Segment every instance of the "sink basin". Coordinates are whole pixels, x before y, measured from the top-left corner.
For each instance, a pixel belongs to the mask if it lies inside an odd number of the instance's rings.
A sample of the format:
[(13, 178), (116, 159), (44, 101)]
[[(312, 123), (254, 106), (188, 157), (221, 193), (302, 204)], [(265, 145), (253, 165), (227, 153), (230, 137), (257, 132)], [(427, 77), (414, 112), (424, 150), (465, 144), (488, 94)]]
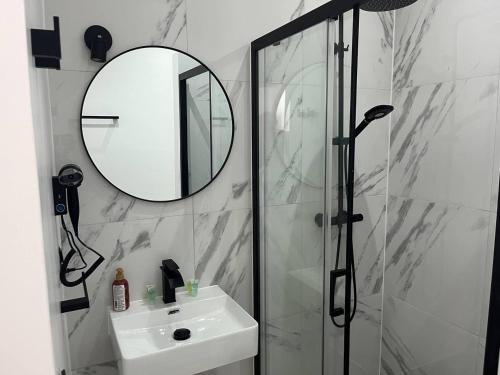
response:
[[(159, 298), (155, 305), (148, 305), (142, 301), (131, 302), (129, 310), (122, 312), (109, 311), (110, 321), (110, 333), (115, 354), (119, 360), (119, 368), (121, 375), (166, 375), (170, 374), (181, 375), (194, 374), (255, 356), (258, 348), (258, 323), (230, 297), (217, 286), (199, 288), (198, 297), (188, 296), (185, 292), (176, 294), (176, 303), (165, 305)], [(179, 342), (173, 338), (174, 331), (183, 328), (190, 330), (190, 338)]]

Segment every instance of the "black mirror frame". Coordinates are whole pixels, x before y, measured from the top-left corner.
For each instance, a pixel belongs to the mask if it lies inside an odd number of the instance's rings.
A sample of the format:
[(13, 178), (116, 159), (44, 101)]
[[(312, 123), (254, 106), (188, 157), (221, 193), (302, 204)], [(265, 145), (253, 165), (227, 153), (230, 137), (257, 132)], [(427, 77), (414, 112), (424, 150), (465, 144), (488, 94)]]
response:
[[(92, 164), (102, 177), (112, 186), (119, 191), (133, 198), (147, 202), (160, 203), (174, 202), (183, 200), (193, 196), (202, 191), (215, 181), (224, 169), (230, 157), (233, 147), (236, 128), (235, 127), (234, 111), (229, 97), (221, 81), (206, 64), (205, 64), (197, 58), (190, 54), (177, 48), (154, 45), (147, 45), (136, 47), (123, 51), (107, 61), (94, 75), (87, 86), (87, 87), (83, 96), (80, 108), (80, 134), (83, 146), (88, 157)], [(83, 128), (82, 119), (84, 118), (83, 113), (83, 107), (88, 91), (94, 80), (105, 67), (119, 57), (129, 52), (147, 48), (161, 48), (173, 51), (188, 56), (194, 60), (200, 65), (205, 68), (218, 83), (222, 89), (228, 103), (231, 115), (232, 132), (230, 145), (225, 159), (220, 168), (210, 181), (198, 190), (188, 195), (179, 198), (167, 200), (151, 200), (135, 196), (121, 189), (111, 182), (100, 170), (94, 162), (87, 147), (83, 133)]]

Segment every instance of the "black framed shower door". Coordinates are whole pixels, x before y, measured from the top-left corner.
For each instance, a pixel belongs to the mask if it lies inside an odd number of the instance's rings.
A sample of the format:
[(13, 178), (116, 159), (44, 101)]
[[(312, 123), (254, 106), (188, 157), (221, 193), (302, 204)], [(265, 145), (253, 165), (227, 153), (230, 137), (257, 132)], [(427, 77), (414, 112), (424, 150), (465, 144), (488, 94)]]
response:
[[(262, 344), (269, 321), (266, 317), (265, 306), (261, 303), (264, 293), (262, 280), (264, 276), (265, 259), (261, 259), (261, 229), (264, 212), (263, 192), (261, 190), (261, 179), (263, 151), (260, 147), (261, 133), (261, 108), (264, 94), (260, 87), (261, 80), (260, 71), (264, 54), (262, 53), (267, 47), (278, 46), (283, 42), (288, 44), (291, 38), (329, 21), (341, 19), (344, 12), (354, 11), (353, 34), (353, 54), (351, 74), (352, 83), (351, 88), (351, 115), (350, 122), (352, 129), (355, 125), (357, 56), (357, 43), (359, 20), (359, 5), (367, 1), (345, 0), (330, 2), (262, 37), (253, 42), (251, 48), (252, 104), (252, 173), (253, 233), (254, 309), (254, 315), (260, 326), (259, 354), (255, 360), (255, 374), (266, 373), (263, 349), (265, 349)], [(351, 272), (350, 267), (345, 267), (345, 303), (342, 313), (346, 323), (343, 329), (343, 374), (349, 374), (350, 321), (351, 307), (350, 289), (351, 283)], [(352, 214), (353, 209), (348, 198), (347, 217), (346, 223), (348, 231), (347, 238), (349, 244), (349, 234), (352, 238)], [(315, 333), (322, 338), (322, 356), (324, 352), (323, 334), (325, 330), (323, 325), (314, 327), (319, 331)], [(323, 223), (327, 223), (328, 210), (324, 210)], [(326, 308), (326, 302), (323, 302), (323, 316), (328, 315)], [(325, 371), (323, 367), (324, 358), (320, 358), (321, 374)], [(321, 282), (324, 291), (326, 279), (323, 275)], [(289, 131), (284, 124), (277, 124), (284, 127), (283, 131)], [(350, 153), (354, 156), (354, 145), (352, 145)], [(345, 262), (349, 264), (348, 253), (347, 251)], [(327, 74), (325, 81), (332, 80)], [(330, 139), (325, 133), (324, 140)], [(325, 229), (325, 238), (329, 231)], [(326, 39), (324, 45), (328, 45)], [(286, 96), (282, 94), (281, 99)]]
[[(267, 322), (262, 315), (262, 266), (263, 262), (261, 245), (263, 208), (261, 185), (260, 177), (262, 173), (262, 152), (260, 145), (262, 126), (260, 122), (260, 106), (263, 99), (260, 84), (259, 68), (262, 64), (260, 53), (265, 49), (303, 32), (325, 21), (338, 19), (343, 14), (354, 9), (355, 12), (359, 11), (359, 5), (367, 1), (345, 0), (332, 1), (297, 19), (263, 36), (252, 42), (251, 49), (252, 145), (252, 182), (253, 230), (254, 239), (253, 244), (254, 314), (260, 326), (260, 336), (264, 333)], [(484, 375), (497, 375), (500, 341), (500, 224), (497, 219), (496, 238), (494, 256), (487, 337), (485, 350)], [(344, 340), (344, 374), (348, 374), (349, 368), (349, 325), (346, 326)], [(262, 341), (259, 341), (259, 354), (255, 359), (255, 375), (264, 373), (262, 365)], [(350, 300), (346, 298), (345, 311), (346, 316), (350, 311)], [(356, 88), (354, 84), (351, 88), (351, 95), (356, 98)], [(355, 125), (355, 117), (351, 116), (351, 127)], [(356, 104), (351, 103), (351, 114)], [(353, 67), (356, 68), (356, 59), (353, 58)], [(355, 82), (355, 68), (353, 74)], [(354, 146), (350, 152), (354, 153)], [(346, 223), (352, 226), (352, 218), (350, 223)], [(349, 295), (346, 290), (345, 296)], [(350, 211), (352, 215), (352, 206)]]

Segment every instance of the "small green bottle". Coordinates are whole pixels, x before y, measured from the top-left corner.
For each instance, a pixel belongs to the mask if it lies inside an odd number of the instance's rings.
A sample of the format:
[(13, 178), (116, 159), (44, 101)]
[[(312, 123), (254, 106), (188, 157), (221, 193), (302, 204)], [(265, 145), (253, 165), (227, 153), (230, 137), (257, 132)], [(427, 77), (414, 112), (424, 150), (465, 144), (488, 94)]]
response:
[(157, 298), (156, 291), (154, 285), (147, 285), (146, 288), (146, 295), (147, 303), (150, 305), (154, 305), (156, 301), (156, 296)]

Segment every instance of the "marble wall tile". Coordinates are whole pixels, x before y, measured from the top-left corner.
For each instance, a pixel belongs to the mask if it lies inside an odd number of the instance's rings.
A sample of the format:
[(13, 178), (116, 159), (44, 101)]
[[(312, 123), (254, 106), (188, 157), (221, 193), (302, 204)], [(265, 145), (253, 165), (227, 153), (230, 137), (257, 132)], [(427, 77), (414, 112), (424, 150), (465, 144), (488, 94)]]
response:
[(483, 37), (496, 34), (500, 27), (498, 19), (500, 7), (496, 1), (480, 0), (473, 4), (459, 0), (421, 0), (411, 6), (397, 11), (395, 27), (393, 99), (396, 110), (393, 116), (390, 145), (390, 175), (385, 280), (382, 374), (480, 374), (482, 365), (481, 339), (486, 329), (491, 273), (491, 257), (496, 215), (489, 211), (496, 210), (498, 188), (497, 125), (499, 56), (497, 45), (499, 39)]
[[(107, 329), (107, 312), (111, 302), (111, 284), (115, 276), (115, 268), (123, 267), (130, 286), (130, 296), (132, 300), (142, 299), (146, 284), (153, 284), (161, 291), (161, 274), (159, 268), (163, 259), (172, 258), (177, 262), (185, 279), (194, 277), (194, 251), (192, 226), (193, 216), (178, 216), (132, 222), (126, 222), (81, 226), (81, 237), (84, 242), (103, 254), (106, 260), (87, 281), (91, 305), (90, 309), (67, 314), (67, 322), (72, 364), (73, 368), (80, 368), (109, 361), (114, 359)], [(65, 298), (81, 297), (81, 288), (66, 289)], [(83, 254), (89, 259), (88, 251)]]
[(353, 234), (355, 267), (357, 278), (358, 296), (369, 296), (381, 293), (383, 285), (383, 269), (384, 259), (386, 208), (385, 196), (377, 196), (373, 197), (355, 198), (354, 207), (355, 212), (363, 214), (364, 220), (354, 225)]
[(478, 338), (466, 331), (437, 317), (422, 311), (394, 297), (386, 296), (384, 302), (384, 308), (381, 368), (381, 375), (406, 374), (417, 375), (437, 375), (441, 374), (468, 375), (474, 373), (476, 351)]
[[(361, 12), (360, 17), (358, 70), (358, 79), (357, 84), (359, 89), (370, 89), (391, 90), (392, 64), (393, 44), (394, 12)], [(344, 14), (344, 44), (352, 47), (352, 11)], [(345, 78), (346, 86), (350, 88), (351, 60), (351, 49), (345, 54)]]
[[(317, 0), (272, 1), (258, 0), (250, 2), (243, 0), (214, 0), (209, 3), (201, 0), (187, 0), (188, 29), (189, 27), (188, 40), (189, 52), (202, 59), (221, 79), (230, 80), (250, 81), (249, 47), (253, 40), (299, 16), (312, 9), (312, 7), (326, 2)], [(214, 39), (217, 41), (217, 48), (212, 48)], [(242, 30), (243, 26), (246, 32), (233, 32), (237, 30)], [(216, 12), (212, 9), (222, 9), (223, 11)]]
[(407, 88), (394, 92), (394, 105), (396, 109), (393, 119), (391, 134), (390, 178), (391, 194), (399, 196), (436, 201), (450, 202), (480, 209), (490, 209), (491, 195), (492, 166), (496, 120), (496, 107), (498, 91), (498, 80), (494, 77), (484, 77), (460, 81)]
[(481, 316), (481, 298), (484, 280), (478, 275), (483, 275), (486, 261), (489, 220), (489, 216), (487, 212), (456, 206), (437, 203), (392, 197), (389, 202), (388, 217), (384, 292), (389, 296), (394, 296), (459, 327), (477, 335), (479, 331)]
[(498, 74), (500, 67), (500, 39), (488, 37), (499, 34), (500, 28), (500, 5), (494, 0), (479, 0), (472, 3), (460, 0), (421, 0), (409, 7), (397, 11), (397, 19), (395, 33), (395, 55), (394, 88), (398, 90), (405, 87), (494, 74)]
[(322, 313), (319, 311), (307, 311), (286, 317), (269, 320), (266, 325), (266, 334), (265, 338), (266, 342), (266, 368), (268, 374), (286, 374), (297, 375), (301, 374), (322, 375), (322, 336), (317, 333), (322, 331)]
[(194, 216), (195, 275), (200, 281), (200, 286), (218, 285), (248, 311), (252, 313), (252, 215), (250, 209), (206, 213)]
[(234, 139), (232, 149), (227, 162), (220, 174), (207, 188), (193, 196), (193, 209), (195, 214), (218, 211), (241, 209), (247, 209), (251, 208), (251, 186), (250, 171), (251, 165), (250, 150), (251, 126), (249, 106), (250, 96), (250, 87), (248, 83), (234, 81), (232, 82), (223, 81), (224, 87), (230, 99), (233, 110), (235, 129)]
[(64, 70), (95, 71), (101, 68), (102, 64), (91, 61), (89, 51), (83, 40), (83, 35), (88, 26), (96, 24), (101, 25), (109, 30), (113, 38), (113, 44), (108, 54), (108, 59), (128, 49), (144, 45), (162, 45), (176, 47), (183, 50), (187, 49), (186, 5), (184, 0), (147, 0), (147, 6), (138, 6), (134, 0), (109, 0), (105, 1), (93, 0), (83, 2), (58, 0), (51, 0), (47, 2), (46, 14), (50, 17), (57, 14), (60, 18), (62, 54), (61, 67)]

